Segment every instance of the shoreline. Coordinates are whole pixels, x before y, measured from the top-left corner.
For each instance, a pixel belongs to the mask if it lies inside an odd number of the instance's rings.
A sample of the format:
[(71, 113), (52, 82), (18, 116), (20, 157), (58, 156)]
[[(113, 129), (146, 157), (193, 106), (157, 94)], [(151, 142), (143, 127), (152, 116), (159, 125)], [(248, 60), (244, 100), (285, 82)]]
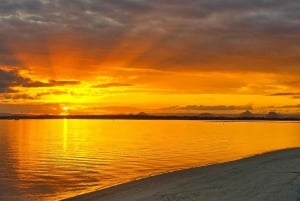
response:
[(300, 200), (300, 148), (293, 148), (282, 150), (269, 152), (229, 162), (175, 171), (148, 177), (85, 194), (66, 199), (64, 201), (137, 201), (163, 201), (174, 200), (179, 201), (188, 200), (216, 200), (220, 201), (225, 200), (253, 200), (258, 201), (262, 200), (279, 201), (283, 200), (288, 201), (296, 201)]

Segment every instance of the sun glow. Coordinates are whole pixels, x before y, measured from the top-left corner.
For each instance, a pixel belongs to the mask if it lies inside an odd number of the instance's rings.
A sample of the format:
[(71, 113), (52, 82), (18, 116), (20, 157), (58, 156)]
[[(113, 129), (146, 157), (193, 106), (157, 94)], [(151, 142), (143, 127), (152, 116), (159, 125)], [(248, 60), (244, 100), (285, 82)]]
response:
[(70, 106), (62, 106), (61, 110), (62, 108), (62, 113), (61, 111), (60, 115), (69, 115), (70, 108), (68, 107)]
[(69, 107), (67, 106), (63, 106), (63, 110), (64, 112), (68, 112), (69, 111)]

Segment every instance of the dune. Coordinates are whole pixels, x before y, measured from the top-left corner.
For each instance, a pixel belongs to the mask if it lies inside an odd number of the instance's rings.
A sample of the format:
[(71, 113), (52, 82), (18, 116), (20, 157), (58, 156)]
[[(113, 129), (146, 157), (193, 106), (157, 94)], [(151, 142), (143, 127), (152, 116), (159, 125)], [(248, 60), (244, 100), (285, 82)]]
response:
[(226, 201), (300, 201), (300, 148), (295, 148), (271, 152), (235, 161), (202, 167), (188, 169), (154, 176), (90, 193), (67, 199), (64, 201)]

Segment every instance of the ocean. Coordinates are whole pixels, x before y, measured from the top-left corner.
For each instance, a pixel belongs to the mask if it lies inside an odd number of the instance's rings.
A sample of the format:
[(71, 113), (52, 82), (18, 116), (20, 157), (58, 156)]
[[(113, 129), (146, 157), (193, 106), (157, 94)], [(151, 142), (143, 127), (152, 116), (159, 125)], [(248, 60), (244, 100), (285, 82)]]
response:
[(235, 160), (246, 157), (270, 151), (300, 146), (300, 122), (252, 121), (214, 121), (136, 120), (74, 120), (62, 119), (60, 120), (0, 120), (0, 200), (11, 200), (25, 201), (30, 200), (53, 201), (100, 189), (141, 178), (166, 172)]

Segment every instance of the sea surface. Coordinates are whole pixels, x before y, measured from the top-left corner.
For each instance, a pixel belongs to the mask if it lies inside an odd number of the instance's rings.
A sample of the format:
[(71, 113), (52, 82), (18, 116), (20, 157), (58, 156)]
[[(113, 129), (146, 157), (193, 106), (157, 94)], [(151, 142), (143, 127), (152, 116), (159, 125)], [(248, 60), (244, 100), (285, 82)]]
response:
[(300, 122), (272, 122), (262, 121), (244, 122), (200, 121), (118, 120), (0, 120), (0, 200), (11, 201), (35, 200), (48, 201), (58, 200), (140, 178), (165, 172), (234, 160), (261, 153), (285, 148), (300, 147)]

